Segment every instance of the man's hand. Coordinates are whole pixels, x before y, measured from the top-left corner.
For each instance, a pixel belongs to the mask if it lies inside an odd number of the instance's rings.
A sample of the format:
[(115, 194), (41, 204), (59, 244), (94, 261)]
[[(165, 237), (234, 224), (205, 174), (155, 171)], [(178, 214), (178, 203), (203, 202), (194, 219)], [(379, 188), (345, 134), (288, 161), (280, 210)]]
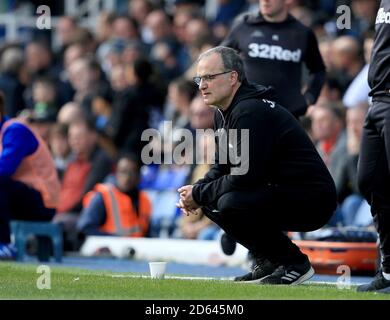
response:
[(200, 207), (194, 200), (192, 196), (192, 191), (193, 187), (192, 185), (188, 185), (182, 187), (178, 189), (179, 194), (180, 192), (180, 197), (179, 202), (177, 205), (186, 215), (193, 214), (198, 214), (196, 209), (200, 208)]

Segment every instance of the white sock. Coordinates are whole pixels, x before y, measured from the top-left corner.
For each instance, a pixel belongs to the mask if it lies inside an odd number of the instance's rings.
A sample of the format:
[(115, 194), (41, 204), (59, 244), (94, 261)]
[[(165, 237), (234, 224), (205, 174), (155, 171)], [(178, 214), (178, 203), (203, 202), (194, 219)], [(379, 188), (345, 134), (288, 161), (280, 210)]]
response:
[(390, 273), (388, 273), (382, 272), (383, 275), (385, 279), (390, 281)]

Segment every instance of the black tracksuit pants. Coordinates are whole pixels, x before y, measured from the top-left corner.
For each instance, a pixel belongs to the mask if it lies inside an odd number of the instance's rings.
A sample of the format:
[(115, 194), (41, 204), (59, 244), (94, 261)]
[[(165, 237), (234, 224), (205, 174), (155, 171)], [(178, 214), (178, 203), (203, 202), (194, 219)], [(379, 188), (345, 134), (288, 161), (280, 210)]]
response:
[(364, 126), (362, 136), (362, 141), (358, 167), (358, 183), (361, 192), (371, 206), (371, 212), (373, 216), (375, 225), (379, 234), (380, 247), (382, 258), (382, 265), (383, 269), (386, 273), (390, 273), (390, 102), (373, 101), (373, 106), (369, 109)]
[(310, 231), (318, 229), (327, 223), (334, 212), (336, 203), (336, 195), (335, 190), (323, 189), (313, 186), (298, 187), (294, 186), (267, 186), (260, 189), (251, 191), (235, 191), (224, 194), (214, 206), (203, 207), (204, 214), (216, 223), (228, 234), (238, 242), (254, 253), (255, 256), (263, 256), (274, 262), (285, 264), (299, 263), (304, 261), (306, 257), (284, 232), (289, 231)]

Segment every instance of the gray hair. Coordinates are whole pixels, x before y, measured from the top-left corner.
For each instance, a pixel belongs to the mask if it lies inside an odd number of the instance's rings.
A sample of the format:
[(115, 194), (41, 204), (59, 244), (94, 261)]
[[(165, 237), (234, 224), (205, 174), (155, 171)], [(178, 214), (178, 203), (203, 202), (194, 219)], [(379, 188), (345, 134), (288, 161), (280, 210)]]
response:
[(231, 48), (222, 46), (217, 46), (206, 51), (201, 54), (197, 60), (197, 63), (202, 59), (215, 53), (219, 54), (222, 60), (223, 65), (226, 70), (233, 70), (237, 72), (238, 76), (238, 81), (241, 82), (246, 79), (245, 70), (244, 72), (243, 62), (237, 51)]
[(24, 61), (24, 55), (22, 50), (18, 48), (13, 47), (6, 49), (3, 53), (0, 62), (0, 67), (1, 71), (6, 72), (18, 73), (18, 72), (22, 66)]

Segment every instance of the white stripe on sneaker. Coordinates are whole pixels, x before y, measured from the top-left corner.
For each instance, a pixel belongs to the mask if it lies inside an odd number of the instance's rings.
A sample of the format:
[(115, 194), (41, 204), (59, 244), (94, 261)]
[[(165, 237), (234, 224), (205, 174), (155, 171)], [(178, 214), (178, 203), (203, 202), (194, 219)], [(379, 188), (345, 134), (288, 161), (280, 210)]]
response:
[(309, 270), (309, 271), (304, 274), (294, 282), (290, 284), (293, 285), (297, 285), (311, 278), (315, 273), (313, 268), (311, 266)]
[(286, 280), (292, 282), (290, 281), (294, 281), (294, 279), (287, 277), (283, 276), (282, 278), (281, 276), (281, 279)]

